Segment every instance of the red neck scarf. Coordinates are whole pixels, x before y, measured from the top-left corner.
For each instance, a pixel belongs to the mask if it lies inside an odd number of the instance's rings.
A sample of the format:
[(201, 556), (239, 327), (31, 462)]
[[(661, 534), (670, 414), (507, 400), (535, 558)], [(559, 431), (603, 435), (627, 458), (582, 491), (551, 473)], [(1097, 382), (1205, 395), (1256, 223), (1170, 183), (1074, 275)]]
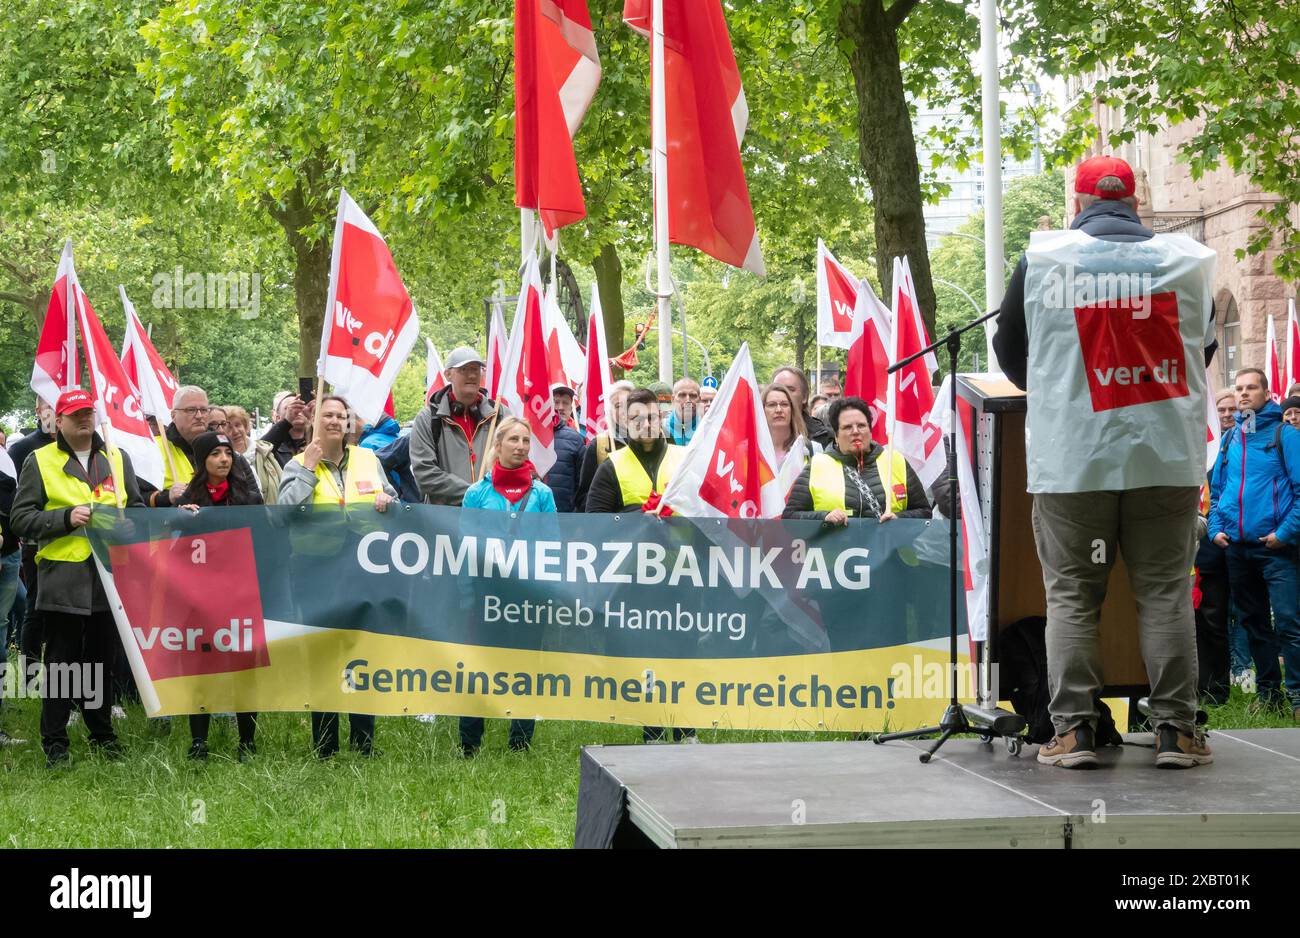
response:
[(211, 499), (214, 504), (221, 502), (227, 497), (229, 490), (229, 482), (227, 478), (218, 484), (214, 485), (210, 483), (205, 484)]
[(535, 467), (531, 461), (525, 461), (518, 469), (505, 469), (499, 462), (493, 466), (491, 480), (493, 488), (499, 493), (512, 505), (520, 501), (531, 486)]

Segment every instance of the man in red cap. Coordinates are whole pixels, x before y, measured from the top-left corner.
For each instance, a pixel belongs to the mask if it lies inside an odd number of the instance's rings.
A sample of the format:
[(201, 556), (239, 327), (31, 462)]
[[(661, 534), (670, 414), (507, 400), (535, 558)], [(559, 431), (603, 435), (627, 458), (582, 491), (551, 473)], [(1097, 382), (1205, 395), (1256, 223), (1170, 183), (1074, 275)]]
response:
[(1205, 370), (1215, 351), (1212, 289), (1215, 252), (1183, 236), (1157, 236), (1137, 218), (1134, 172), (1122, 159), (1098, 155), (1075, 169), (1075, 216), (1069, 232), (1035, 232), (1013, 275), (998, 314), (994, 348), (1006, 377), (1027, 392), (1026, 442), (1027, 490), (1033, 494), (1033, 525), (1046, 595), (1049, 708), (1056, 735), (1037, 753), (1038, 762), (1066, 768), (1094, 767), (1102, 668), (1098, 629), (1111, 569), (1122, 551), (1136, 603), (1141, 646), (1149, 681), (1157, 768), (1189, 768), (1213, 761), (1196, 721), (1197, 663), (1190, 572), (1197, 541), (1199, 493), (1205, 478)]
[(107, 446), (95, 431), (94, 401), (87, 392), (74, 388), (61, 394), (55, 406), (56, 441), (32, 452), (26, 459), (11, 513), (12, 528), (23, 538), (38, 545), (37, 560), (40, 584), (37, 603), (45, 622), (46, 689), (41, 711), (41, 735), (48, 766), (54, 767), (69, 761), (67, 724), (74, 702), (69, 686), (52, 687), (51, 674), (66, 676), (72, 668), (80, 668), (82, 677), (79, 698), (92, 749), (113, 757), (121, 752), (110, 719), (112, 667), (118, 641), (109, 605), (94, 564), (86, 529), (94, 511), (143, 506), (129, 457), (115, 447)]

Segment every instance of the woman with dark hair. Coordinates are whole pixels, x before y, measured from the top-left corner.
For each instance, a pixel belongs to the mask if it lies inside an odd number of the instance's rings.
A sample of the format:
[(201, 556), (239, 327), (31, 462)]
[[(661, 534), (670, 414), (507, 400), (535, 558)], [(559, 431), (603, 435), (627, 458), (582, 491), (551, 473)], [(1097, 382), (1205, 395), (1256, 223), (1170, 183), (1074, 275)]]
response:
[[(196, 466), (195, 474), (177, 505), (194, 513), (204, 508), (263, 504), (263, 499), (250, 479), (250, 473), (232, 471), (238, 457), (230, 438), (227, 434), (209, 431), (196, 437), (192, 444)], [(211, 714), (196, 714), (189, 717), (192, 741), (188, 755), (192, 759), (202, 760), (208, 757), (208, 738)], [(241, 763), (255, 752), (256, 713), (237, 713), (236, 718), (239, 737), (237, 756)]]
[(889, 453), (872, 439), (870, 408), (861, 398), (847, 396), (831, 403), (828, 413), (829, 428), (835, 435), (834, 447), (813, 456), (791, 490), (783, 517), (789, 519), (820, 520), (832, 525), (847, 525), (849, 518), (870, 518), (885, 522), (897, 517), (931, 518), (931, 507), (921, 483), (899, 452)]

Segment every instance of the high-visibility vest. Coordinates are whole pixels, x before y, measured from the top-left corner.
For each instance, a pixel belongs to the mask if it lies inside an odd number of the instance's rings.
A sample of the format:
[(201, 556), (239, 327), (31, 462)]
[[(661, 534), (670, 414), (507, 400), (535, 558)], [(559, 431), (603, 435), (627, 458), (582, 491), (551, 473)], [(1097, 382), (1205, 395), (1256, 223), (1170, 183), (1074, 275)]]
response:
[(623, 505), (642, 505), (656, 492), (662, 494), (683, 459), (685, 448), (669, 444), (656, 471), (656, 478), (652, 481), (633, 449), (633, 443), (611, 453), (607, 460), (613, 464), (619, 486)]
[(1028, 343), (1026, 442), (1027, 491), (1034, 494), (1126, 490), (1157, 486), (1198, 486), (1205, 477), (1207, 388), (1203, 349), (1213, 336), (1212, 303), (1216, 252), (1181, 234), (1162, 234), (1140, 242), (1110, 242), (1076, 231), (1031, 233), (1024, 289), (1024, 317)]
[[(323, 460), (314, 468), (317, 482), (311, 504), (339, 506), (357, 504), (374, 504), (375, 496), (382, 490), (383, 469), (375, 453), (371, 450), (355, 446), (347, 446), (347, 465), (343, 472), (345, 488), (340, 492), (333, 474)], [(292, 460), (305, 467), (304, 454), (298, 454)]]
[(195, 470), (190, 458), (186, 453), (172, 442), (165, 434), (153, 438), (162, 455), (164, 479), (163, 490), (169, 490), (171, 486), (177, 483), (188, 486), (194, 477)]
[[(92, 460), (99, 460), (106, 452), (112, 469), (108, 479), (93, 489), (84, 481), (63, 471), (69, 458), (76, 459), (75, 455), (60, 449), (56, 441), (35, 450), (36, 463), (46, 495), (45, 510), (65, 509), (87, 504), (113, 506), (118, 504), (118, 494), (115, 490), (116, 481), (124, 479), (124, 467), (121, 452), (114, 447), (92, 452)], [(37, 559), (64, 562), (83, 562), (91, 556), (91, 549), (84, 526), (44, 544), (36, 555)]]
[[(848, 510), (846, 500), (846, 483), (843, 464), (827, 453), (817, 453), (812, 458), (809, 485), (815, 511)], [(889, 478), (888, 495), (888, 511), (895, 514), (908, 508), (906, 462), (902, 454), (896, 450), (892, 453), (892, 472), (889, 463), (888, 451), (883, 451), (876, 461), (877, 470), (882, 481)]]

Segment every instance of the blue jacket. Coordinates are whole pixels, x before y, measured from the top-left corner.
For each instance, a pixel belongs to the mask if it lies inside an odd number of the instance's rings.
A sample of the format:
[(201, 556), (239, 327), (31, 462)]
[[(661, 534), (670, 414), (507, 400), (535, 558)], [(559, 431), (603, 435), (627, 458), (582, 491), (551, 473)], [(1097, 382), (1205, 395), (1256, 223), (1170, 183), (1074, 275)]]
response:
[(384, 415), (378, 424), (365, 426), (358, 442), (359, 446), (378, 452), (396, 440), (401, 434), (401, 425), (392, 417)]
[(575, 495), (579, 482), (585, 449), (585, 442), (582, 434), (566, 426), (561, 425), (556, 429), (554, 442), (557, 459), (544, 480), (553, 492), (556, 510), (567, 513), (579, 510), (575, 505)]
[[(1278, 539), (1288, 544), (1295, 544), (1300, 533), (1300, 431), (1282, 424), (1282, 412), (1277, 404), (1270, 402), (1254, 415), (1255, 428), (1253, 433), (1243, 433), (1243, 413), (1235, 415), (1236, 425), (1226, 433), (1218, 461), (1211, 475), (1212, 509), (1209, 518), (1209, 534), (1211, 538), (1223, 531), (1232, 542), (1255, 543), (1269, 533), (1275, 533)], [(1275, 439), (1279, 439), (1286, 470), (1274, 444)]]
[(664, 432), (669, 441), (675, 445), (684, 446), (689, 443), (698, 424), (702, 418), (696, 414), (696, 425), (689, 428), (679, 424), (679, 418), (675, 409), (670, 411), (664, 423)]
[(410, 434), (403, 434), (379, 450), (376, 455), (398, 493), (400, 499), (405, 502), (418, 504), (423, 501), (412, 473), (409, 449), (410, 441)]
[[(463, 499), (462, 507), (495, 510), (518, 510), (516, 506), (512, 506), (492, 485), (491, 478), (484, 478), (470, 486)], [(556, 513), (556, 502), (551, 490), (547, 485), (540, 481), (535, 480), (523, 511)]]

